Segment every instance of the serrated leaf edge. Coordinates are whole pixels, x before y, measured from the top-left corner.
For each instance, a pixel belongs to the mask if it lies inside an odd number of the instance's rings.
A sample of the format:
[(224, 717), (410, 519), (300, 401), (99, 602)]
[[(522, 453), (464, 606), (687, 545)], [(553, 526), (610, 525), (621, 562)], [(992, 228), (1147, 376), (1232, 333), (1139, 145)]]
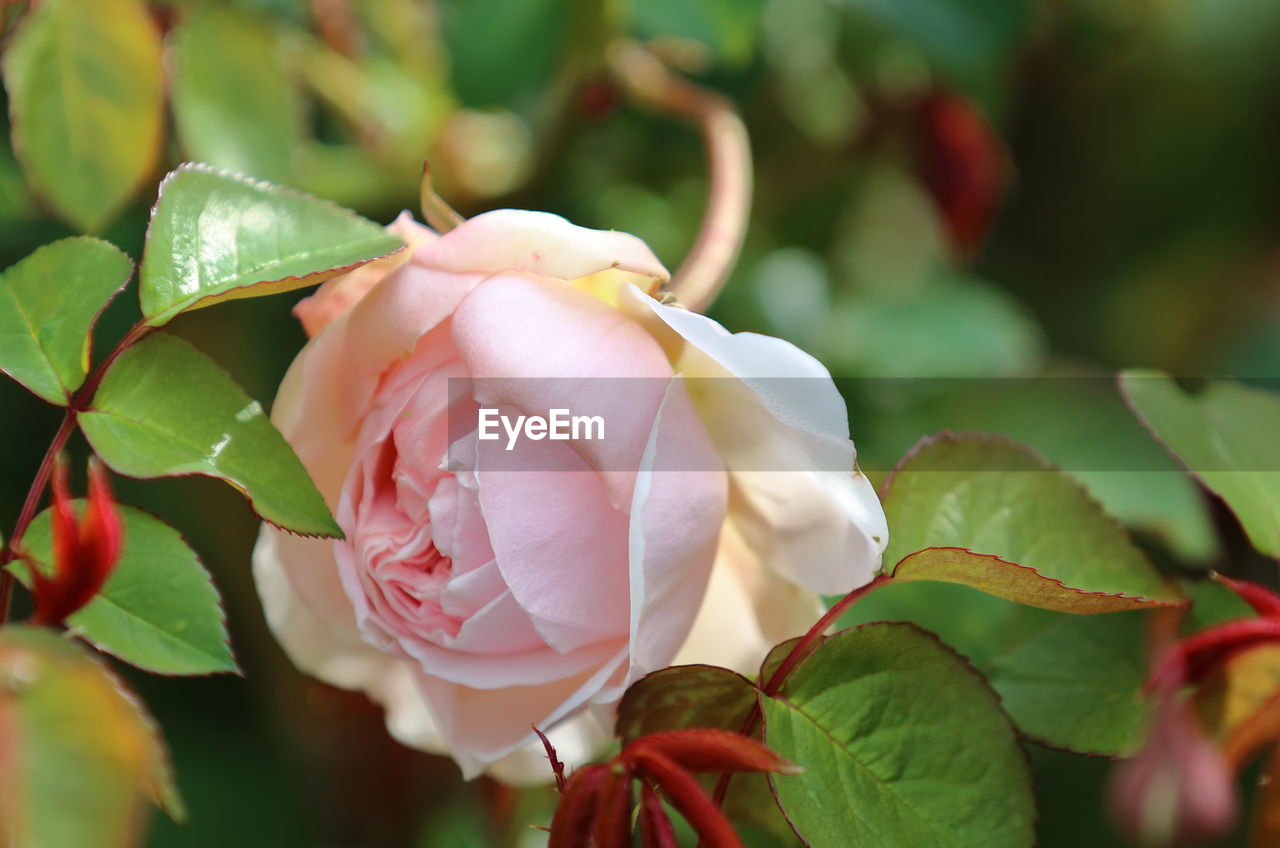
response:
[[(367, 220), (353, 211), (331, 201), (291, 187), (246, 175), (231, 169), (219, 168), (200, 162), (185, 162), (167, 174), (158, 185), (156, 200), (151, 207), (143, 245), (149, 245), (157, 212), (168, 184), (183, 173), (196, 172), (227, 178), (254, 189), (266, 189), (325, 206), (353, 220)], [(343, 274), (369, 263), (403, 251), (408, 247), (402, 243), (399, 247), (386, 253), (353, 263), (321, 270), (305, 275), (289, 275), (235, 287), (225, 292), (186, 299), (153, 316), (143, 313), (145, 324), (157, 328), (164, 326), (180, 314), (200, 308), (206, 301), (232, 299), (231, 293), (239, 290), (272, 285), (288, 280), (299, 281), (298, 288)], [(140, 266), (139, 277), (141, 282), (141, 267), (146, 262), (146, 247)]]
[[(921, 554), (931, 551), (956, 551), (1003, 565), (1031, 572), (1036, 577), (1054, 584), (1070, 593), (1086, 596), (1110, 598), (1135, 601), (1151, 607), (1164, 607), (1187, 608), (1192, 602), (1185, 598), (1177, 601), (1156, 599), (1148, 596), (1085, 590), (1070, 586), (1059, 579), (1046, 575), (1035, 567), (1013, 562), (997, 555), (978, 552), (968, 548), (956, 546), (930, 546), (906, 555), (895, 564), (889, 574), (890, 579), (895, 577), (899, 568), (908, 561)], [(928, 578), (903, 578), (901, 582), (945, 582), (968, 587), (1000, 599), (1028, 606), (1036, 606), (1000, 596), (972, 584), (932, 580)], [(1176, 590), (1176, 586), (1170, 583), (1171, 588)]]

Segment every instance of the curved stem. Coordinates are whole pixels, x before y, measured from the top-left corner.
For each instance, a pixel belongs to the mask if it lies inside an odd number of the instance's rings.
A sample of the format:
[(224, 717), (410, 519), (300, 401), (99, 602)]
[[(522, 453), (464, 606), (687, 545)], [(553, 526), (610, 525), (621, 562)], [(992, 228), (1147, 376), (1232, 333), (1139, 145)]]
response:
[(120, 354), (154, 330), (140, 321), (136, 323), (87, 379), (68, 404), (62, 421), (43, 457), (30, 486), (11, 535), (0, 550), (0, 625), (7, 623), (15, 578), (5, 566), (14, 559), (19, 546), (36, 515), (36, 511), (47, 487), (56, 457), (63, 450), (75, 428), (77, 413), (84, 410), (107, 370)]
[[(856, 602), (875, 588), (891, 580), (891, 576), (881, 573), (869, 583), (849, 593), (829, 608), (826, 612), (795, 644), (761, 688), (764, 695), (770, 696), (776, 695), (795, 668), (816, 648), (816, 644), (826, 631)], [(750, 736), (757, 730), (763, 718), (758, 701), (748, 713), (739, 730), (740, 735)], [(732, 774), (727, 772), (721, 775), (715, 787), (714, 800), (717, 805), (722, 804), (727, 793)]]
[(744, 241), (751, 203), (753, 176), (750, 146), (745, 126), (729, 99), (698, 87), (672, 72), (661, 60), (633, 42), (619, 42), (610, 50), (610, 66), (619, 84), (632, 98), (654, 110), (688, 119), (700, 127), (707, 149), (710, 186), (702, 224), (694, 246), (674, 276), (670, 289), (691, 310), (705, 312), (725, 283)]
[(775, 695), (798, 664), (811, 653), (815, 642), (856, 602), (875, 588), (891, 579), (887, 574), (879, 574), (872, 581), (848, 594), (832, 606), (797, 642), (775, 670), (763, 687), (763, 692), (767, 695)]

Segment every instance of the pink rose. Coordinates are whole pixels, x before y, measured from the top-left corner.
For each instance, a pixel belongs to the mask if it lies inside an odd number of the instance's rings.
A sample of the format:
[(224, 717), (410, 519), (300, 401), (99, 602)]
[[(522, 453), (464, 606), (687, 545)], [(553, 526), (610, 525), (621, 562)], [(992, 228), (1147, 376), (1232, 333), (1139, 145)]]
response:
[[(581, 762), (600, 750), (616, 700), (634, 679), (673, 662), (707, 662), (752, 671), (772, 644), (805, 630), (818, 616), (821, 595), (848, 592), (874, 576), (887, 536), (883, 513), (869, 482), (856, 471), (843, 402), (820, 363), (784, 341), (751, 334), (731, 335), (711, 320), (654, 298), (668, 274), (645, 245), (631, 235), (582, 229), (550, 214), (503, 210), (480, 215), (441, 237), (403, 216), (392, 226), (414, 247), (394, 258), (328, 282), (295, 310), (312, 337), (283, 380), (272, 417), (310, 471), (347, 535), (339, 542), (301, 538), (264, 526), (255, 553), (255, 574), (270, 626), (300, 668), (334, 685), (366, 691), (386, 707), (390, 732), (409, 745), (450, 754), (469, 777), (487, 771), (511, 783), (543, 782), (551, 776), (530, 727), (548, 728), (563, 757)], [(601, 416), (607, 439), (491, 441), (476, 438), (479, 406), (532, 416), (558, 407)]]

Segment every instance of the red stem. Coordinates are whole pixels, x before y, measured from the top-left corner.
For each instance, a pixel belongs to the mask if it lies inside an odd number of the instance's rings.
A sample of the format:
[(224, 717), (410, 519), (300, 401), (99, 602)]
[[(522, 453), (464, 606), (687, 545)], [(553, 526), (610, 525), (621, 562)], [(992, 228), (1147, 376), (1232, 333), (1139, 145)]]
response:
[(28, 491), (12, 533), (0, 551), (0, 627), (8, 622), (14, 579), (13, 573), (3, 567), (15, 558), (17, 549), (36, 514), (37, 509), (49, 482), (55, 459), (65, 446), (75, 428), (77, 413), (84, 410), (108, 369), (120, 354), (154, 330), (139, 321), (98, 366), (68, 403), (63, 419), (44, 456)]
[[(855, 603), (873, 589), (891, 580), (887, 574), (879, 574), (869, 583), (849, 593), (831, 607), (796, 643), (765, 683), (761, 690), (765, 696), (775, 696), (795, 668), (808, 656), (817, 640)], [(748, 713), (739, 730), (740, 735), (751, 736), (755, 732), (763, 718), (758, 701)], [(722, 805), (727, 793), (732, 776), (732, 772), (725, 772), (720, 777), (716, 785), (713, 799), (717, 805)]]

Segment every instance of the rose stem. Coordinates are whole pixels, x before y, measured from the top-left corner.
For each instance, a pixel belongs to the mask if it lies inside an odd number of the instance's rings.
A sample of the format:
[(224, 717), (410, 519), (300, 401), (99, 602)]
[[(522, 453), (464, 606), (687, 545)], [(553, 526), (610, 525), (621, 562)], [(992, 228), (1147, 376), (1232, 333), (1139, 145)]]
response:
[[(764, 695), (773, 696), (779, 691), (791, 673), (811, 651), (816, 641), (855, 603), (873, 589), (890, 581), (891, 577), (883, 573), (878, 575), (869, 583), (849, 593), (829, 608), (823, 616), (799, 639), (770, 676), (761, 689)], [(749, 711), (739, 731), (741, 735), (748, 736), (755, 732), (763, 717), (758, 701)], [(721, 774), (715, 788), (714, 802), (721, 805), (727, 793), (732, 773)]]
[(0, 551), (0, 626), (8, 622), (14, 579), (12, 572), (3, 567), (15, 558), (15, 553), (36, 514), (36, 510), (49, 481), (56, 456), (65, 446), (75, 428), (77, 412), (84, 410), (88, 401), (100, 383), (108, 368), (120, 354), (154, 330), (140, 321), (134, 325), (89, 377), (68, 404), (62, 421), (44, 455), (29, 489), (11, 535)]
[(729, 99), (694, 85), (673, 72), (658, 58), (634, 42), (618, 41), (609, 50), (609, 64), (615, 78), (631, 98), (653, 110), (689, 119), (700, 127), (707, 149), (710, 186), (703, 219), (695, 244), (674, 277), (671, 288), (679, 300), (691, 310), (702, 312), (710, 305), (726, 281), (742, 245), (750, 211), (753, 177), (750, 144), (745, 126)]

